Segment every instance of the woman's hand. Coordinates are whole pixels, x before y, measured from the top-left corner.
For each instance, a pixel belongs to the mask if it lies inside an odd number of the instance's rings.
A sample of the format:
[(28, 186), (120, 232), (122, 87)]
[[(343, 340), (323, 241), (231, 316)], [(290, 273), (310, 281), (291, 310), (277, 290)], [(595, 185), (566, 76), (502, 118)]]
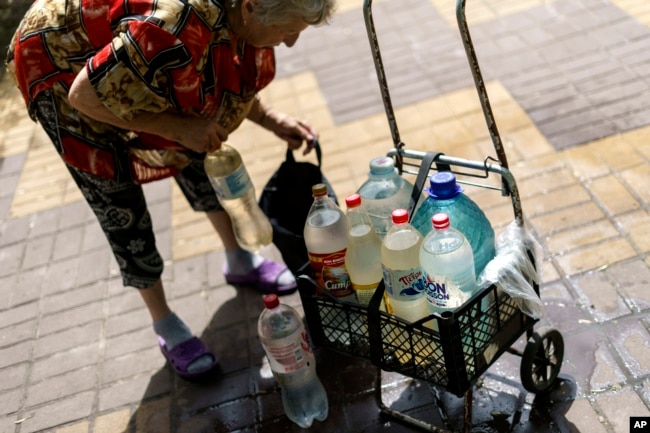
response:
[[(169, 114), (170, 118), (170, 122), (163, 128), (168, 130), (165, 137), (187, 148), (200, 153), (207, 152), (212, 152), (218, 150), (228, 137), (228, 133), (226, 129), (213, 120), (207, 120), (199, 117), (189, 116), (182, 116)], [(161, 115), (166, 118), (166, 112)], [(159, 119), (159, 122), (163, 121)]]
[(303, 151), (303, 155), (308, 154), (313, 148), (314, 141), (318, 136), (317, 131), (306, 122), (295, 118), (289, 115), (271, 110), (269, 110), (262, 119), (261, 125), (272, 132), (279, 137), (287, 142), (289, 149), (295, 150), (301, 147), (304, 141), (306, 145)]
[(284, 113), (278, 112), (264, 105), (258, 96), (256, 98), (248, 114), (248, 118), (276, 135), (287, 142), (289, 149), (294, 150), (300, 148), (303, 142), (306, 142), (306, 146), (303, 152), (303, 156), (307, 154), (313, 149), (315, 140), (318, 136), (317, 131), (306, 122), (297, 119)]

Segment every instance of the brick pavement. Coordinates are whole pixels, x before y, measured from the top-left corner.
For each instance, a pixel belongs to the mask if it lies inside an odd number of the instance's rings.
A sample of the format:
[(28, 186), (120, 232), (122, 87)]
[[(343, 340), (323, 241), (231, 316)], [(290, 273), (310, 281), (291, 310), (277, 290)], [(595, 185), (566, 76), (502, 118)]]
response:
[[(649, 282), (650, 278), (650, 144), (649, 89), (650, 6), (644, 0), (469, 1), (467, 6), (470, 26), (494, 111), (520, 192), (527, 225), (541, 247), (542, 295), (548, 316), (540, 323), (561, 330), (566, 344), (561, 380), (549, 401), (526, 392), (519, 383), (519, 357), (504, 354), (488, 371), (475, 389), (475, 431), (627, 433), (629, 416), (650, 416)], [(150, 322), (135, 290), (122, 287), (115, 262), (95, 221), (43, 134), (26, 116), (18, 95), (4, 79), (0, 111), (0, 433), (32, 433), (298, 431), (283, 417), (278, 392), (255, 336), (255, 321), (262, 307), (258, 293), (226, 284), (221, 273), (223, 249), (204, 217), (191, 211), (172, 182), (162, 181), (145, 187), (166, 268), (163, 278), (172, 307), (222, 356), (222, 373), (201, 383), (189, 383), (172, 376), (156, 346)], [(344, 0), (332, 25), (307, 31), (294, 49), (278, 49), (278, 78), (263, 95), (272, 105), (310, 120), (320, 131), (325, 154), (324, 171), (340, 197), (356, 189), (365, 177), (368, 160), (392, 147), (358, 1)], [(453, 21), (453, 8), (441, 0), (406, 0), (398, 2), (375, 1), (373, 10), (400, 133), (407, 147), (481, 160), (493, 150)], [(369, 363), (321, 350), (317, 364), (330, 398), (330, 417), (311, 431), (412, 431), (380, 416), (374, 399), (375, 371)], [(454, 431), (462, 423), (462, 400), (393, 372), (382, 374), (385, 403)], [(248, 124), (231, 138), (241, 148), (258, 191), (283, 158), (283, 144)], [(508, 199), (468, 187), (468, 192), (486, 211), (498, 232), (513, 218)], [(297, 293), (284, 301), (301, 307)], [(265, 252), (278, 258), (278, 252), (271, 246)]]

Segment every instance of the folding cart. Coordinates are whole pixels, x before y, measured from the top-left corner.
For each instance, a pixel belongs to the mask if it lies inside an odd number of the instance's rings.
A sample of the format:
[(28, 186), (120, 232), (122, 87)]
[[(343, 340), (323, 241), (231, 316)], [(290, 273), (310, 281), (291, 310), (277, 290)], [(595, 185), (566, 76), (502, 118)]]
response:
[[(522, 312), (517, 302), (497, 283), (480, 291), (453, 313), (445, 312), (411, 323), (380, 310), (384, 289), (383, 281), (368, 306), (341, 301), (331, 296), (311, 278), (309, 270), (305, 267), (298, 279), (301, 298), (309, 331), (314, 345), (369, 360), (379, 369), (375, 393), (378, 406), (384, 414), (426, 431), (440, 432), (444, 430), (386, 406), (382, 400), (381, 371), (392, 371), (436, 385), (448, 392), (464, 399), (464, 431), (469, 433), (471, 426), (472, 388), (482, 374), (506, 351), (521, 357), (520, 378), (524, 388), (531, 393), (543, 393), (551, 388), (561, 368), (564, 346), (562, 335), (554, 328), (533, 329), (538, 320)], [(425, 180), (435, 171), (449, 170), (464, 178), (486, 179), (491, 176), (501, 176), (500, 186), (491, 186), (486, 182), (470, 184), (476, 186), (501, 190), (503, 196), (510, 196), (516, 224), (523, 228), (524, 222), (520, 199), (514, 177), (508, 169), (507, 160), (472, 43), (465, 15), (465, 0), (457, 0), (457, 20), (465, 51), (497, 158), (486, 157), (484, 161), (475, 161), (434, 153), (406, 149), (400, 138), (389, 92), (372, 16), (372, 0), (364, 0), (364, 17), (384, 105), (395, 148), (388, 152), (400, 172), (417, 175), (413, 197), (418, 197)], [(528, 342), (522, 353), (511, 346), (525, 333)], [(539, 286), (532, 277), (529, 283), (539, 297)], [(430, 320), (435, 320), (437, 331), (423, 324)], [(532, 248), (525, 251), (535, 264), (535, 252)], [(413, 212), (415, 204), (413, 198), (408, 211)]]

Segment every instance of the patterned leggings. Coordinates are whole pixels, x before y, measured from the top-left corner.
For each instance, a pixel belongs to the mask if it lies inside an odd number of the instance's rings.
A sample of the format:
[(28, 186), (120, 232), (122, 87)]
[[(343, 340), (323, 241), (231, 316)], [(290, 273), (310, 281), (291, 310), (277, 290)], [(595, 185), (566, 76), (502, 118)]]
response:
[[(66, 164), (66, 166), (89, 205), (94, 212), (109, 242), (120, 269), (124, 285), (139, 288), (148, 288), (158, 281), (163, 272), (163, 261), (156, 246), (155, 237), (142, 186), (132, 181), (116, 181), (88, 173)], [(203, 155), (190, 152), (191, 162), (175, 179), (192, 208), (197, 211), (216, 211), (224, 209), (220, 205), (203, 167)], [(57, 131), (57, 110), (47, 97), (37, 99), (34, 112), (38, 120), (59, 152), (62, 148)], [(111, 143), (117, 146), (126, 146), (126, 143)]]

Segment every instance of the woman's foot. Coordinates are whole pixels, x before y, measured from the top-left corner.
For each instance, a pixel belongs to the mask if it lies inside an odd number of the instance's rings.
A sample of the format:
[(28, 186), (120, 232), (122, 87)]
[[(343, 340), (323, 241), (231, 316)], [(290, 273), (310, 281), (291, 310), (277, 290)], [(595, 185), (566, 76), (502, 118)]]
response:
[(253, 254), (241, 249), (230, 252), (226, 251), (226, 263), (223, 270), (226, 280), (229, 284), (246, 285), (252, 285), (256, 287), (264, 293), (274, 293), (280, 295), (288, 294), (293, 292), (297, 289), (297, 284), (294, 276), (287, 266), (262, 257), (257, 254)]
[(154, 330), (158, 336), (161, 349), (163, 353), (174, 369), (176, 373), (183, 377), (192, 377), (206, 373), (211, 370), (218, 364), (218, 360), (198, 338), (194, 337), (185, 323), (181, 321), (175, 313), (171, 313), (162, 319), (154, 322)]

